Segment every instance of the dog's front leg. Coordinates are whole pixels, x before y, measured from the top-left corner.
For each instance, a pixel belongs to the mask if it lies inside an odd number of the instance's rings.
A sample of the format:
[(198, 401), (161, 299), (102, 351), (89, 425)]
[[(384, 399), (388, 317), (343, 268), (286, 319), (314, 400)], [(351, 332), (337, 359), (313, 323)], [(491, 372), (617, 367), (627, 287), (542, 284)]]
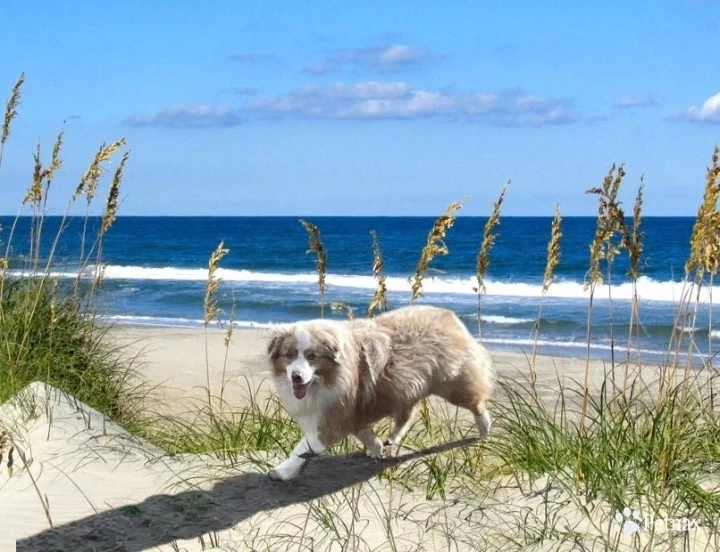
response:
[(317, 436), (310, 434), (306, 434), (293, 450), (287, 459), (282, 463), (268, 472), (268, 476), (273, 479), (286, 481), (296, 477), (308, 461), (310, 456), (325, 453), (326, 447)]
[(356, 437), (362, 442), (366, 449), (366, 454), (372, 458), (382, 458), (383, 444), (370, 427), (367, 427), (355, 433)]

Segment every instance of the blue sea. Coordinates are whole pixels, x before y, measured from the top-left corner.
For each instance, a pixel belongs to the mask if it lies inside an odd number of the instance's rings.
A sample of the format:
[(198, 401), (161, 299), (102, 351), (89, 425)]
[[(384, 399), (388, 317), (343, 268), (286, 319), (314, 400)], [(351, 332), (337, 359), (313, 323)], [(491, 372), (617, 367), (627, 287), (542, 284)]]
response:
[[(320, 307), (314, 254), (308, 254), (308, 237), (297, 217), (120, 217), (106, 237), (103, 252), (106, 268), (100, 302), (101, 315), (116, 323), (137, 325), (201, 327), (208, 258), (222, 240), (230, 251), (221, 263), (220, 305), (228, 318), (234, 306), (234, 319), (239, 326), (261, 328), (273, 323), (320, 317)], [(376, 230), (385, 261), (390, 309), (410, 303), (410, 278), (434, 220), (429, 217), (306, 217), (318, 226), (328, 254), (326, 304), (341, 300), (355, 309), (355, 316), (364, 316), (375, 286), (371, 271), (373, 259), (370, 230)], [(533, 342), (533, 329), (538, 313), (551, 218), (503, 217), (487, 274), (487, 294), (481, 299), (482, 341), (493, 348), (530, 352)], [(675, 321), (683, 291), (684, 265), (689, 249), (693, 218), (648, 218), (643, 221), (645, 247), (639, 284), (641, 335), (632, 347), (660, 360), (675, 325), (683, 333), (686, 320)], [(589, 295), (583, 288), (589, 261), (589, 246), (595, 230), (595, 218), (564, 218), (560, 261), (554, 282), (544, 300), (540, 327), (539, 352), (567, 356), (585, 356)], [(486, 218), (459, 217), (447, 236), (448, 256), (434, 258), (425, 283), (424, 296), (417, 302), (447, 307), (455, 311), (473, 332), (477, 332), (474, 269)], [(593, 305), (592, 356), (608, 358), (612, 347), (609, 321), (613, 320), (615, 348), (625, 357), (632, 288), (627, 278), (627, 259), (623, 252), (613, 268), (610, 285), (598, 288)], [(78, 273), (82, 219), (72, 219), (57, 247), (55, 271), (58, 276), (73, 277)], [(698, 354), (715, 353), (714, 334), (709, 313), (709, 293), (704, 288), (696, 321)], [(21, 272), (29, 234), (29, 218), (19, 220), (13, 239), (13, 272)], [(43, 231), (43, 256), (47, 254), (61, 219), (50, 217)], [(5, 244), (14, 219), (5, 217), (0, 219), (3, 229), (0, 239)], [(325, 309), (325, 316), (342, 319), (346, 314)], [(91, 232), (99, 224), (98, 219), (90, 219)]]

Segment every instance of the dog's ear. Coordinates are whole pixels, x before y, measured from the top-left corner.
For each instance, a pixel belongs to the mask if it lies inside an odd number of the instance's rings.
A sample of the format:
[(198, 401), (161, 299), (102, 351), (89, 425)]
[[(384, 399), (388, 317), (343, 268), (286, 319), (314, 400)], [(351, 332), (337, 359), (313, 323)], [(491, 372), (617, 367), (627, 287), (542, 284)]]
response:
[(276, 358), (278, 354), (283, 341), (289, 332), (288, 326), (283, 325), (272, 326), (270, 333), (270, 339), (267, 346), (267, 354), (270, 359)]
[(327, 330), (315, 331), (315, 337), (321, 345), (325, 353), (332, 357), (332, 359), (337, 361), (340, 350), (340, 346), (337, 334), (335, 332)]

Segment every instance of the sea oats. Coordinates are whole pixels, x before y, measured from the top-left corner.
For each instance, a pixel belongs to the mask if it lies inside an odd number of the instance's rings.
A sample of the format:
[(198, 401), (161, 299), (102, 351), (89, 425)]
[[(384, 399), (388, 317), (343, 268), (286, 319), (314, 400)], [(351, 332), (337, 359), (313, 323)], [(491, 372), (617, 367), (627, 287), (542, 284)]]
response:
[(109, 192), (105, 210), (102, 221), (101, 231), (104, 235), (116, 219), (118, 207), (119, 190), (124, 174), (124, 167), (130, 155), (130, 151), (126, 151), (120, 161), (114, 175)]
[(25, 76), (23, 72), (17, 80), (6, 103), (2, 131), (2, 135), (0, 139), (0, 143), (4, 144), (9, 136), (10, 132), (10, 126), (12, 121), (17, 115), (17, 106), (19, 105), (21, 96), (21, 90), (25, 80)]
[[(590, 248), (590, 265), (584, 286), (585, 291), (589, 291), (589, 303), (587, 321), (587, 344), (580, 426), (581, 435), (584, 436), (589, 396), (589, 378), (591, 346), (593, 302), (596, 286), (603, 283), (603, 278), (601, 270), (601, 261), (605, 261), (607, 265), (608, 275), (615, 257), (625, 243), (625, 238), (628, 234), (625, 222), (625, 216), (618, 199), (618, 194), (623, 180), (626, 173), (623, 164), (618, 167), (614, 163), (605, 177), (601, 188), (592, 188), (585, 193), (598, 196), (598, 212), (595, 233)], [(584, 476), (582, 449), (578, 449), (576, 472), (576, 484), (578, 488)], [(614, 342), (612, 314), (612, 301), (609, 301), (610, 315), (611, 367), (613, 371), (613, 381), (615, 368), (614, 353)], [(612, 242), (619, 233), (621, 237), (619, 244)]]
[(300, 222), (308, 233), (309, 241), (309, 249), (306, 253), (315, 253), (316, 257), (316, 268), (318, 276), (318, 285), (320, 294), (321, 306), (321, 316), (324, 316), (324, 298), (326, 287), (326, 275), (327, 253), (322, 242), (319, 230), (316, 225), (301, 219)]
[(387, 311), (387, 294), (386, 277), (383, 272), (384, 266), (384, 261), (375, 230), (370, 230), (371, 234), (374, 260), (372, 269), (373, 275), (376, 281), (376, 287), (368, 309), (368, 317), (373, 317), (378, 310), (383, 311)]
[(690, 255), (685, 268), (687, 275), (693, 274), (695, 281), (701, 281), (706, 271), (712, 274), (717, 273), (720, 256), (720, 214), (718, 210), (718, 199), (720, 199), (720, 148), (715, 146), (711, 161), (711, 166), (707, 169), (707, 173), (703, 200), (698, 212), (691, 236), (690, 246)]
[(592, 188), (585, 193), (598, 196), (598, 211), (595, 234), (590, 247), (590, 266), (584, 287), (588, 290), (592, 285), (604, 283), (600, 265), (603, 259), (612, 264), (615, 255), (619, 253), (619, 247), (612, 242), (618, 233), (622, 234), (624, 223), (624, 213), (621, 208), (617, 196), (625, 174), (624, 165), (617, 167), (613, 164), (606, 176), (601, 188)]
[(222, 240), (210, 257), (208, 264), (208, 275), (204, 303), (204, 324), (207, 327), (211, 321), (215, 320), (221, 311), (217, 304), (217, 300), (216, 295), (222, 279), (217, 278), (217, 272), (221, 259), (230, 251), (224, 247), (224, 242)]
[(478, 284), (476, 291), (483, 294), (486, 290), (485, 285), (485, 278), (490, 259), (490, 252), (495, 242), (497, 235), (493, 232), (500, 222), (500, 215), (502, 204), (510, 183), (508, 182), (503, 188), (500, 195), (494, 205), (490, 216), (485, 224), (482, 244), (477, 257), (476, 268), (476, 277)]
[(76, 199), (84, 193), (86, 197), (87, 203), (90, 204), (94, 198), (103, 169), (102, 164), (111, 160), (112, 156), (121, 148), (126, 145), (125, 139), (123, 138), (107, 146), (104, 143), (99, 149), (90, 165), (81, 178), (72, 199)]
[(10, 134), (12, 120), (18, 115), (17, 108), (20, 102), (21, 96), (21, 90), (25, 80), (25, 76), (23, 72), (16, 82), (6, 103), (2, 129), (2, 133), (0, 137), (0, 164), (2, 161), (2, 150)]
[(36, 146), (36, 150), (33, 155), (34, 161), (34, 167), (31, 185), (23, 200), (23, 204), (29, 204), (35, 207), (39, 206), (42, 201), (43, 193), (42, 181), (43, 169), (41, 158), (41, 147), (39, 141)]
[(643, 249), (643, 242), (644, 234), (641, 230), (644, 184), (644, 180), (641, 176), (641, 182), (636, 197), (633, 209), (633, 224), (632, 229), (625, 228), (623, 246), (627, 249), (630, 263), (630, 268), (627, 275), (633, 280), (637, 280), (640, 275), (640, 260)]
[(534, 326), (534, 341), (531, 365), (531, 382), (534, 387), (536, 380), (536, 360), (540, 326), (542, 318), (543, 301), (553, 281), (553, 277), (554, 271), (560, 259), (560, 244), (562, 236), (561, 225), (562, 219), (559, 203), (556, 207), (555, 215), (551, 224), (551, 233), (547, 248), (546, 266), (543, 276), (542, 293), (539, 303), (537, 319)]
[(65, 130), (61, 130), (58, 135), (52, 149), (51, 163), (47, 168), (43, 168), (41, 157), (41, 147), (39, 141), (36, 146), (36, 150), (33, 155), (34, 161), (34, 167), (31, 187), (23, 200), (23, 204), (29, 203), (35, 207), (39, 207), (47, 196), (50, 185), (55, 173), (62, 165), (62, 161), (60, 155)]
[(449, 253), (448, 249), (444, 241), (447, 232), (454, 224), (457, 211), (462, 208), (463, 199), (459, 202), (454, 202), (450, 204), (443, 215), (436, 219), (428, 235), (426, 243), (422, 251), (421, 256), (418, 262), (414, 276), (410, 278), (411, 288), (411, 303), (422, 294), (423, 280), (428, 269), (428, 266), (435, 256), (441, 255), (443, 256)]
[(551, 237), (548, 243), (547, 252), (546, 265), (543, 277), (542, 295), (545, 295), (552, 284), (554, 271), (560, 259), (560, 244), (562, 236), (561, 224), (562, 220), (559, 203), (556, 207), (556, 212), (551, 225)]

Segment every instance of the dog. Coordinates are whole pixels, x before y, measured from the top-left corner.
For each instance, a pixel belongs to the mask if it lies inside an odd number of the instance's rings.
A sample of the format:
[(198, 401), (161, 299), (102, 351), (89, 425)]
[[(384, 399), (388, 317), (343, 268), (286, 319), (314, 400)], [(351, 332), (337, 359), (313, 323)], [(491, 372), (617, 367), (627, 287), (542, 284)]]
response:
[[(378, 458), (391, 451), (408, 429), (417, 403), (430, 395), (436, 395), (473, 413), (481, 438), (489, 432), (491, 421), (486, 404), (493, 391), (493, 365), (488, 351), (476, 341), (465, 326), (451, 310), (429, 306), (410, 306), (392, 310), (371, 319), (343, 321), (319, 319), (277, 326), (271, 330), (267, 353), (279, 397), (288, 413), (302, 428), (304, 436), (285, 461), (268, 472), (270, 478), (288, 481), (298, 475), (310, 456), (322, 453), (349, 434), (355, 435), (365, 447), (368, 456)], [(390, 438), (384, 443), (373, 433), (372, 424), (385, 417), (393, 417), (393, 427)]]

